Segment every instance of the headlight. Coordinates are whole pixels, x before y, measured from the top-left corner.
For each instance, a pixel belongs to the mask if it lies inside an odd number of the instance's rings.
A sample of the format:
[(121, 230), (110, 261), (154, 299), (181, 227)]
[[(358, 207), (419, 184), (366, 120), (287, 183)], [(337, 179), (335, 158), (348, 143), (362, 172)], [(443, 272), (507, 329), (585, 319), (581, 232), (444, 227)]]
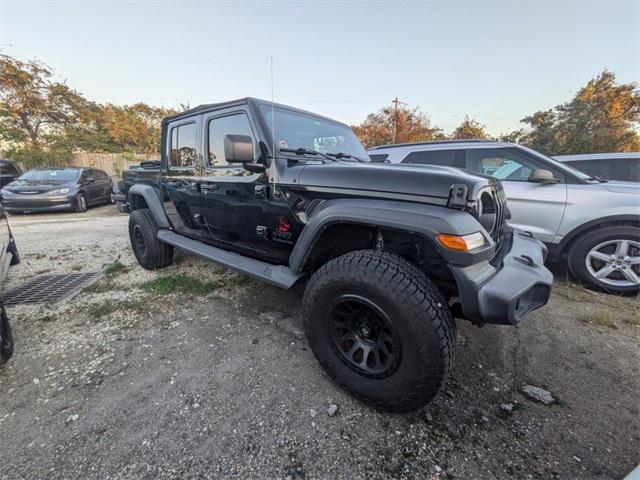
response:
[(63, 189), (58, 189), (50, 191), (49, 193), (52, 194), (64, 194), (69, 193), (70, 189), (68, 188), (61, 188)]

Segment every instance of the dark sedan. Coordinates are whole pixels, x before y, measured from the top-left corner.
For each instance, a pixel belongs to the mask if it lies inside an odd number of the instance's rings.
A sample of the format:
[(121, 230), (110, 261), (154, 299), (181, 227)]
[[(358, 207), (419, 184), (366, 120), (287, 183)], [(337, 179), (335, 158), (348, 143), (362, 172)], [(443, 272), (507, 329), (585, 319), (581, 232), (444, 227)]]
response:
[(69, 210), (77, 212), (84, 212), (91, 206), (109, 203), (112, 190), (112, 182), (109, 176), (103, 171), (91, 168), (77, 167), (66, 168), (47, 168), (35, 169), (28, 171), (1, 189), (2, 203), (6, 211), (17, 213), (28, 212)]

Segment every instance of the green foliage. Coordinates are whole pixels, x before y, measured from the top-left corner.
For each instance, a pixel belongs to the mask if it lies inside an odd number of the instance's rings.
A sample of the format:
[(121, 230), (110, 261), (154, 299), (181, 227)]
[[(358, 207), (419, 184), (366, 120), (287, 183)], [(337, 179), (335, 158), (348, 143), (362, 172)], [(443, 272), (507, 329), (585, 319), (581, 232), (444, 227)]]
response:
[(520, 142), (544, 153), (556, 155), (561, 154), (635, 151), (640, 150), (640, 138), (637, 127), (640, 123), (640, 94), (635, 83), (618, 84), (614, 73), (605, 70), (582, 87), (572, 100), (545, 111), (539, 111), (521, 120), (530, 127), (527, 131), (513, 132)]
[(73, 153), (71, 149), (59, 146), (51, 148), (44, 148), (40, 145), (36, 146), (25, 145), (27, 146), (12, 147), (6, 151), (6, 157), (18, 163), (24, 171), (33, 168), (47, 166), (62, 166), (69, 165), (72, 159)]
[(112, 276), (116, 274), (126, 272), (127, 267), (120, 262), (119, 259), (114, 260), (114, 261), (103, 266), (103, 272), (108, 276)]
[(165, 295), (178, 292), (195, 294), (200, 295), (204, 295), (209, 293), (217, 286), (213, 283), (209, 282), (204, 282), (192, 276), (181, 274), (172, 274), (168, 275), (160, 276), (153, 280), (147, 282), (143, 284), (143, 289), (148, 292), (160, 295)]

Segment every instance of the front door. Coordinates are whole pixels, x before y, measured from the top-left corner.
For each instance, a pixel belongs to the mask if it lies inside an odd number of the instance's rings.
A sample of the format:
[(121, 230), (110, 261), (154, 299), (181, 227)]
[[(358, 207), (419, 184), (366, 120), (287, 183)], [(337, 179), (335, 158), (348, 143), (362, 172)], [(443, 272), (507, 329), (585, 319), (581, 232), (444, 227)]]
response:
[(94, 205), (99, 202), (100, 197), (101, 193), (101, 188), (100, 183), (96, 177), (94, 170), (90, 169), (86, 169), (82, 171), (81, 179), (81, 183), (86, 193), (87, 197), (87, 201), (88, 205)]
[(513, 149), (495, 148), (464, 149), (465, 163), (467, 170), (490, 175), (502, 181), (508, 202), (508, 206), (511, 216), (509, 224), (516, 228), (529, 231), (538, 239), (544, 242), (552, 242), (562, 221), (567, 201), (567, 188), (565, 178), (560, 172), (552, 171), (559, 183), (547, 184), (533, 183), (528, 181), (529, 176), (533, 170), (548, 167), (534, 163), (531, 159), (525, 157)]
[(237, 107), (230, 110), (212, 112), (203, 116), (203, 129), (204, 135), (202, 146), (204, 153), (203, 174), (199, 184), (200, 200), (196, 220), (200, 225), (202, 233), (208, 242), (226, 249), (239, 251), (245, 254), (264, 258), (268, 250), (268, 232), (263, 227), (270, 224), (267, 178), (266, 174), (249, 172), (239, 164), (230, 164), (226, 161), (224, 149), (224, 135), (246, 135), (254, 138), (254, 159), (259, 156), (258, 138), (254, 127), (246, 110)]

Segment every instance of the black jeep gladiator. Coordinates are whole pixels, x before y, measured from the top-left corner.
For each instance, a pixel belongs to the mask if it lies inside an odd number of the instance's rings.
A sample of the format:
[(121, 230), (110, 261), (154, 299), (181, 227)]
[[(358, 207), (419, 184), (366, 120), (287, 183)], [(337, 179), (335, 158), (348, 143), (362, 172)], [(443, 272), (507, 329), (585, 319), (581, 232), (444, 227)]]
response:
[(454, 316), (476, 323), (517, 324), (527, 313), (547, 303), (553, 278), (544, 265), (546, 249), (527, 232), (513, 231), (505, 224), (508, 212), (501, 184), (490, 178), (447, 167), (372, 163), (350, 127), (324, 117), (279, 104), (249, 98), (236, 101), (201, 106), (163, 120), (160, 172), (128, 190), (130, 240), (137, 260), (145, 269), (157, 269), (171, 264), (174, 246), (286, 289), (304, 281), (303, 320), (307, 339), (317, 359), (335, 381), (361, 399), (383, 409), (408, 412), (429, 402), (445, 384), (457, 335)]

